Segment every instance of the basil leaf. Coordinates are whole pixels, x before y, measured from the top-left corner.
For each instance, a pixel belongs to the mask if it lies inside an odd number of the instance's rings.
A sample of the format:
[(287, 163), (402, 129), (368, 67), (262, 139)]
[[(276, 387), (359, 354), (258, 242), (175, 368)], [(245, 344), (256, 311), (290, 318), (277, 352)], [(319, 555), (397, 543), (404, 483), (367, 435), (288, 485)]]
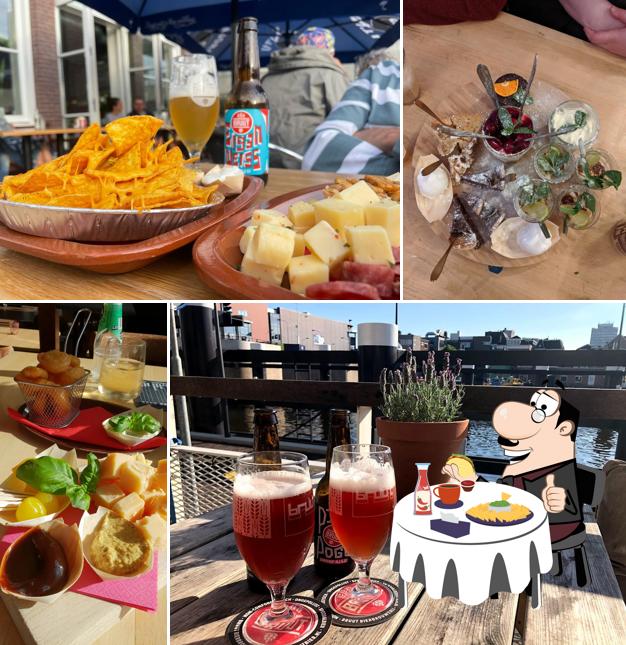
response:
[(605, 185), (608, 187), (613, 187), (617, 190), (621, 184), (622, 178), (622, 173), (617, 170), (609, 170), (605, 172), (603, 177)]
[(77, 473), (64, 460), (47, 456), (43, 456), (38, 458), (28, 460), (20, 465), (16, 472), (16, 477), (39, 491), (57, 495), (65, 493), (67, 488), (76, 484), (78, 479)]
[(83, 510), (88, 511), (91, 499), (89, 494), (86, 490), (84, 486), (78, 485), (74, 485), (67, 489), (65, 493), (69, 499), (72, 506)]
[(109, 426), (114, 432), (118, 433), (125, 432), (131, 426), (131, 421), (128, 415), (121, 415), (116, 417), (109, 419)]
[(89, 453), (87, 456), (87, 465), (80, 474), (80, 484), (85, 488), (88, 493), (94, 493), (100, 478), (100, 464), (95, 454)]

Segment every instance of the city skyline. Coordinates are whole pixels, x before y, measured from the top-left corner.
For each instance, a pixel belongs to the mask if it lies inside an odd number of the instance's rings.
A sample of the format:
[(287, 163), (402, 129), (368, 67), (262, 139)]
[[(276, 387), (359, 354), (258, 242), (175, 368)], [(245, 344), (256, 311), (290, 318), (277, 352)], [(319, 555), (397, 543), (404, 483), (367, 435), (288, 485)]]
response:
[[(398, 322), (401, 333), (411, 333), (422, 336), (437, 329), (446, 330), (449, 334), (459, 331), (464, 336), (480, 336), (486, 331), (498, 331), (505, 328), (514, 330), (519, 337), (562, 339), (565, 349), (573, 350), (589, 343), (592, 328), (601, 323), (612, 323), (619, 329), (622, 311), (622, 302), (543, 303), (539, 306), (535, 303), (518, 302), (514, 303), (479, 303), (469, 302), (447, 303), (400, 303), (398, 309)], [(362, 303), (313, 303), (309, 304), (283, 303), (268, 303), (268, 307), (279, 306), (343, 321), (351, 320), (353, 325), (364, 322), (395, 322), (395, 303), (381, 304)], [(536, 319), (538, 310), (541, 315), (541, 320)]]

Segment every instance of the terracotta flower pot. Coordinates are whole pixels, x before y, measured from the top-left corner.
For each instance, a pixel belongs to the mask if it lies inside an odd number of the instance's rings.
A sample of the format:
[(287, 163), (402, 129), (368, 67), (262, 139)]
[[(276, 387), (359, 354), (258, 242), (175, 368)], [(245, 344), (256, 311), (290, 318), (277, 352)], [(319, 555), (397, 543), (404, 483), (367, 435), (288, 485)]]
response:
[(412, 493), (415, 487), (417, 476), (416, 462), (430, 462), (428, 477), (431, 485), (444, 482), (448, 478), (441, 471), (448, 457), (453, 453), (459, 452), (468, 430), (469, 420), (465, 419), (449, 422), (397, 422), (381, 417), (376, 420), (376, 427), (383, 444), (390, 447), (395, 473), (398, 499)]

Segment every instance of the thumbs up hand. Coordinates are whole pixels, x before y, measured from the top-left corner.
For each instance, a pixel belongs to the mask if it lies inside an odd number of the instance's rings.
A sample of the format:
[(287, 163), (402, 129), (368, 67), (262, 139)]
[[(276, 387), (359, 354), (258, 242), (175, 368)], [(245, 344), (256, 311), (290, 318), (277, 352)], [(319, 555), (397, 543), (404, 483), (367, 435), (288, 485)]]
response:
[(564, 510), (565, 507), (567, 494), (566, 489), (555, 486), (555, 477), (553, 473), (546, 476), (546, 486), (543, 490), (541, 495), (546, 511), (550, 513), (558, 513)]

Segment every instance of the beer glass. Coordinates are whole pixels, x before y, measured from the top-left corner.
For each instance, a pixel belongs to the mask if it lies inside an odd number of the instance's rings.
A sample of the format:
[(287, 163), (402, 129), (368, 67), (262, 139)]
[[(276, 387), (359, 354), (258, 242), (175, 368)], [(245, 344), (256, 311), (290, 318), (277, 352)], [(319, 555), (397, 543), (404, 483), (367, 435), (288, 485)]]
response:
[(370, 564), (383, 548), (390, 534), (396, 498), (395, 478), (389, 446), (367, 444), (351, 444), (336, 447), (333, 452), (330, 476), (330, 513), (332, 526), (346, 553), (354, 559), (358, 566), (358, 580), (347, 584), (343, 589), (343, 599), (340, 603), (344, 613), (359, 613), (358, 606), (374, 604), (382, 613), (392, 601), (383, 587), (370, 580)]
[[(285, 597), (287, 585), (302, 566), (312, 541), (314, 525), (313, 494), (306, 455), (288, 452), (253, 452), (238, 458), (233, 490), (233, 527), (236, 544), (242, 557), (250, 569), (269, 589), (271, 596), (271, 606), (260, 609), (248, 618), (253, 624), (246, 626), (249, 633), (255, 629), (273, 632), (274, 639), (296, 621), (302, 634), (303, 621), (310, 621), (311, 629), (315, 627), (316, 617), (307, 606)], [(280, 458), (276, 464), (277, 453)]]
[(169, 110), (172, 123), (176, 130), (178, 138), (183, 142), (190, 156), (199, 158), (204, 147), (214, 131), (219, 114), (220, 105), (216, 62), (213, 56), (202, 54), (192, 54), (176, 57), (172, 62), (172, 67), (169, 92)]

